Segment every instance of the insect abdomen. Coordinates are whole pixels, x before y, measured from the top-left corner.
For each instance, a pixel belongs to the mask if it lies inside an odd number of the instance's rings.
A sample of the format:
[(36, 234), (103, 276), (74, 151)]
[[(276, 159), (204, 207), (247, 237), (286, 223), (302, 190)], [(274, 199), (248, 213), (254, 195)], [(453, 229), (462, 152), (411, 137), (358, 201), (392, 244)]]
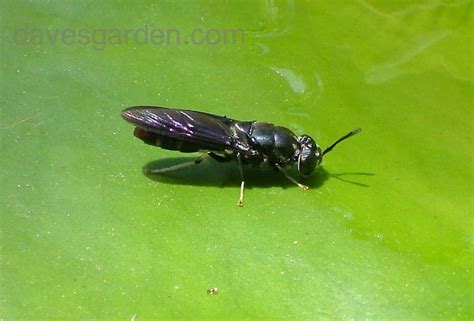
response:
[(206, 149), (206, 146), (200, 146), (194, 143), (192, 143), (165, 136), (136, 127), (134, 132), (134, 136), (140, 139), (145, 143), (153, 146), (157, 146), (164, 149), (169, 150), (184, 152), (186, 153), (197, 152), (202, 149)]

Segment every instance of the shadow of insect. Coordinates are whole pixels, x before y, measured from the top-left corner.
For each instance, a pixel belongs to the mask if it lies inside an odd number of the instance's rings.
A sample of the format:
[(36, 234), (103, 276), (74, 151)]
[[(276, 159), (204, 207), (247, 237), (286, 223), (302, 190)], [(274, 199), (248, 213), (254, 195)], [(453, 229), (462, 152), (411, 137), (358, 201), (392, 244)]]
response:
[[(217, 162), (211, 159), (205, 159), (200, 164), (160, 174), (149, 174), (145, 172), (151, 169), (164, 168), (177, 165), (183, 163), (193, 161), (196, 157), (179, 157), (175, 158), (165, 158), (149, 162), (143, 166), (144, 175), (153, 180), (161, 183), (200, 186), (210, 186), (227, 187), (234, 186), (238, 187), (240, 182), (240, 176), (238, 168), (235, 163), (225, 163)], [(248, 188), (257, 187), (262, 188), (278, 186), (283, 188), (294, 187), (298, 188), (282, 174), (268, 167), (260, 167), (245, 166), (244, 173)], [(368, 187), (369, 185), (357, 182), (343, 178), (342, 176), (373, 176), (376, 174), (368, 173), (349, 173), (331, 174), (321, 166), (309, 177), (301, 178), (301, 180), (311, 188), (317, 188), (322, 186), (327, 179), (331, 178), (335, 178), (348, 183), (364, 187)], [(294, 175), (298, 176), (297, 171), (293, 169)]]

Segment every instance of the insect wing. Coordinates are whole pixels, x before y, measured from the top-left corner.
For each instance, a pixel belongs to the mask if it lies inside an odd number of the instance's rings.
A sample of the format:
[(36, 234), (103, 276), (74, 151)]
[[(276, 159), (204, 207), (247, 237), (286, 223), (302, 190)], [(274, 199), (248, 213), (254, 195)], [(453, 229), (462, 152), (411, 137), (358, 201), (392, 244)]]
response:
[(125, 109), (122, 113), (123, 118), (127, 121), (147, 131), (153, 132), (163, 136), (172, 138), (201, 145), (202, 144), (215, 146), (221, 149), (231, 148), (232, 149), (240, 149), (241, 144), (236, 144), (231, 126), (236, 123), (234, 120), (206, 113), (187, 110), (162, 108), (158, 107), (139, 106)]

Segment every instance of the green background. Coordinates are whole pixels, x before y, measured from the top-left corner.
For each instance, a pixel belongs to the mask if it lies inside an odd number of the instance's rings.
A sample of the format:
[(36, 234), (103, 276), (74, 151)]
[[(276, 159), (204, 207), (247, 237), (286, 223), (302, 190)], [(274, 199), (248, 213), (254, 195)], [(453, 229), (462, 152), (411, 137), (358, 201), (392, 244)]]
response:
[[(1, 17), (1, 232), (0, 320), (336, 320), (468, 320), (473, 318), (473, 82), (473, 1), (210, 1), (156, 1), (106, 3), (87, 1), (2, 1)], [(191, 157), (147, 146), (132, 136), (133, 127), (121, 120), (120, 111), (128, 106), (145, 104), (196, 109), (244, 120), (264, 120), (283, 125), (300, 134), (310, 134), (323, 148), (353, 128), (362, 127), (363, 132), (335, 149), (307, 182), (312, 188), (305, 193), (272, 171), (247, 170), (246, 206), (238, 208), (239, 177), (236, 165), (206, 161), (201, 165), (161, 177), (146, 177), (142, 172), (143, 167), (178, 163)], [(146, 28), (179, 29), (182, 41), (159, 45), (134, 42), (102, 45), (73, 43), (45, 38), (56, 30), (142, 29)], [(244, 29), (244, 41), (197, 45), (189, 41), (190, 33), (196, 29)], [(220, 289), (217, 295), (206, 294), (211, 286)], [(42, 42), (32, 35), (36, 31), (43, 34)]]

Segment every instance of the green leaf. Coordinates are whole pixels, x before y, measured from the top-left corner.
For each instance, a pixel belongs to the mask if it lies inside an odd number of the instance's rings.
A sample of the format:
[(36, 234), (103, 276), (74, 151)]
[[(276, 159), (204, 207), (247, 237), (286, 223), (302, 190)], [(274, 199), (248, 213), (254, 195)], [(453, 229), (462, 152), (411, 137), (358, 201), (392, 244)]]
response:
[[(249, 1), (221, 2), (199, 0), (107, 4), (96, 2), (2, 2), (1, 109), (2, 150), (0, 320), (472, 320), (473, 313), (473, 82), (473, 13), (470, 1), (361, 1), (357, 2)], [(236, 207), (240, 183), (236, 164), (205, 160), (202, 164), (160, 176), (143, 175), (143, 167), (176, 164), (196, 156), (166, 151), (143, 144), (132, 135), (133, 128), (119, 117), (123, 108), (135, 105), (153, 105), (194, 109), (244, 120), (265, 120), (288, 128), (299, 134), (309, 134), (324, 148), (355, 127), (362, 127), (362, 133), (335, 148), (312, 177), (303, 181), (312, 187), (306, 193), (272, 170), (246, 169), (245, 207)]]

